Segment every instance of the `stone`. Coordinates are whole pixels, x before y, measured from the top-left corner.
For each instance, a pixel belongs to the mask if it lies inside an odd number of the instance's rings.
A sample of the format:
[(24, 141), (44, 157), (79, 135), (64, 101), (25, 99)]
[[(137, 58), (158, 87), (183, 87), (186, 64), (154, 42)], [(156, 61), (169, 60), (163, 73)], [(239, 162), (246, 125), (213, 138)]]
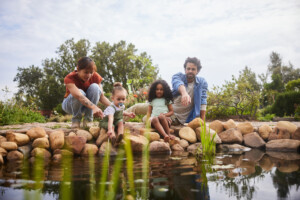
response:
[(265, 153), (263, 153), (265, 152), (259, 149), (252, 149), (252, 150), (245, 152), (244, 157), (246, 159), (253, 162), (259, 162), (257, 161), (261, 160)]
[(57, 149), (53, 152), (54, 156), (56, 154), (61, 154), (63, 156), (73, 156), (74, 154), (74, 153), (68, 150), (64, 149)]
[(2, 142), (6, 142), (7, 140), (5, 136), (4, 138), (1, 134), (0, 137), (0, 146)]
[(93, 127), (95, 126), (89, 128), (90, 135), (91, 134), (95, 140), (96, 139), (97, 139), (100, 133), (100, 127)]
[(283, 128), (281, 129), (285, 129), (291, 134), (292, 134), (296, 131), (297, 127), (296, 125), (291, 122), (287, 121), (279, 121), (276, 126), (280, 129)]
[(153, 141), (155, 142), (151, 142), (149, 148), (150, 153), (157, 152), (170, 152), (171, 150), (169, 144), (165, 142)]
[(265, 154), (259, 161), (259, 165), (263, 170), (267, 171), (271, 171), (274, 166), (274, 163), (271, 161), (269, 156)]
[[(144, 133), (143, 136), (145, 136), (147, 139), (149, 136), (149, 141), (151, 142), (155, 141), (159, 141), (160, 139), (160, 135), (156, 132), (148, 132), (148, 133)], [(146, 135), (148, 134), (148, 136)]]
[(80, 154), (86, 143), (86, 138), (82, 136), (66, 136), (65, 138), (65, 142), (66, 148), (70, 150), (75, 154), (80, 155)]
[(179, 137), (179, 132), (181, 128), (186, 127), (182, 125), (179, 125), (175, 126), (171, 125), (170, 130), (171, 128), (174, 132), (172, 134), (178, 137)]
[(93, 138), (92, 134), (89, 132), (85, 130), (80, 129), (78, 130), (77, 130), (76, 134), (77, 136), (81, 136), (86, 138), (86, 141), (91, 141)]
[(17, 150), (18, 147), (16, 143), (14, 142), (2, 142), (1, 145), (1, 147), (8, 151), (15, 150)]
[(96, 141), (96, 145), (99, 146), (101, 146), (103, 142), (108, 140), (108, 138), (107, 131), (103, 128), (101, 128), (100, 133)]
[(269, 142), (266, 145), (266, 150), (269, 151), (275, 151), (290, 152), (290, 151), (294, 152), (298, 152), (300, 147), (300, 141), (296, 140), (288, 139), (278, 139), (276, 140), (267, 141)]
[(142, 136), (143, 135), (148, 132), (156, 132), (156, 130), (152, 128), (146, 128), (142, 127), (144, 128), (139, 128), (139, 132)]
[(297, 152), (284, 152), (270, 151), (265, 152), (272, 158), (274, 158), (282, 160), (300, 160), (300, 154)]
[(281, 172), (286, 173), (290, 173), (298, 171), (299, 167), (300, 166), (296, 163), (290, 162), (283, 162), (285, 163), (281, 163), (278, 167), (277, 165), (277, 169)]
[(200, 143), (194, 143), (196, 144), (192, 144), (187, 147), (187, 151), (193, 154), (196, 154), (199, 148), (200, 149), (202, 150), (202, 144)]
[(243, 137), (240, 131), (236, 129), (232, 128), (230, 129), (229, 129), (225, 131), (219, 133), (218, 135), (220, 138), (223, 144), (224, 143), (233, 143), (242, 144), (243, 140)]
[(83, 150), (81, 151), (81, 155), (86, 156), (90, 155), (90, 154), (92, 155), (96, 155), (98, 152), (98, 147), (94, 144), (85, 144)]
[[(221, 144), (222, 142), (220, 138), (216, 132), (212, 129), (211, 129), (208, 127), (206, 127), (206, 133), (207, 135), (210, 134), (210, 138), (212, 139), (214, 135), (214, 142), (217, 144)], [(198, 127), (200, 128), (196, 128), (195, 130), (198, 141), (202, 142), (201, 141), (201, 137), (202, 127)]]
[(224, 129), (223, 123), (222, 122), (218, 120), (215, 120), (209, 124), (209, 127), (214, 130), (218, 133), (222, 132)]
[(186, 139), (182, 139), (179, 141), (179, 145), (184, 148), (184, 149), (188, 147), (189, 145), (188, 141), (184, 140)]
[(185, 128), (180, 129), (179, 134), (180, 138), (184, 139), (191, 143), (196, 143), (197, 141), (196, 133), (195, 132), (192, 128), (188, 127), (183, 127)]
[(195, 119), (188, 123), (188, 127), (189, 127), (195, 130), (197, 128), (202, 126), (200, 125), (204, 125), (204, 121), (199, 117), (195, 118)]
[(18, 147), (18, 151), (22, 152), (22, 154), (23, 154), (25, 158), (29, 158), (31, 154), (30, 154), (32, 149), (32, 145), (31, 144), (27, 144), (29, 145), (26, 145)]
[(51, 157), (51, 153), (47, 150), (46, 149), (37, 147), (38, 148), (34, 148), (31, 152), (31, 156), (34, 157), (42, 157), (46, 159), (52, 158)]
[(227, 130), (231, 128), (237, 128), (237, 126), (234, 120), (230, 119), (229, 120), (223, 123), (224, 129)]
[(265, 147), (266, 142), (260, 137), (258, 133), (254, 132), (252, 133), (251, 133), (244, 135), (244, 143), (245, 145), (250, 147), (253, 148), (261, 148)]
[(61, 162), (61, 161), (63, 157), (61, 154), (54, 154), (52, 158), (53, 161), (56, 162)]
[(77, 136), (75, 132), (74, 133), (73, 131), (69, 133), (68, 136)]
[(45, 138), (38, 138), (33, 141), (32, 146), (34, 148), (38, 147), (41, 148), (46, 148), (46, 149), (50, 147), (49, 142), (49, 140), (48, 139), (44, 137)]
[(285, 128), (281, 128), (275, 127), (275, 128), (270, 134), (268, 140), (271, 141), (269, 140), (285, 139), (290, 139), (291, 136), (290, 135), (289, 131), (286, 129)]
[(148, 142), (147, 138), (141, 135), (130, 135), (128, 136), (127, 137), (128, 141), (130, 141), (132, 150), (134, 152), (142, 152), (144, 147), (144, 146), (148, 144)]
[(293, 134), (292, 132), (291, 139), (297, 140), (300, 140), (300, 128), (299, 126)]
[(42, 127), (34, 127), (30, 129), (25, 133), (30, 137), (31, 140), (38, 138), (41, 138), (46, 136), (46, 132), (44, 128)]
[(0, 156), (1, 154), (4, 158), (7, 154), (7, 152), (4, 148), (0, 147)]
[(0, 166), (4, 164), (4, 160), (2, 155), (0, 153)]
[(171, 149), (174, 151), (184, 151), (184, 148), (179, 144), (175, 144), (171, 146)]
[(254, 128), (250, 122), (244, 122), (239, 124), (238, 123), (237, 128), (242, 134), (243, 135), (254, 132)]
[(22, 160), (24, 157), (24, 155), (20, 152), (16, 150), (8, 152), (6, 159), (7, 157), (7, 160)]
[(59, 149), (63, 148), (65, 141), (64, 136), (65, 138), (64, 132), (59, 130), (57, 131), (51, 132), (49, 136), (50, 144), (51, 149), (54, 151), (55, 149)]
[(109, 152), (110, 150), (109, 154), (110, 156), (114, 156), (117, 155), (117, 149), (116, 151), (115, 147), (112, 146), (110, 142), (105, 141), (104, 143), (103, 141), (103, 143), (99, 149), (99, 155), (104, 156), (105, 156), (106, 149), (109, 148)]
[(224, 152), (226, 152), (238, 154), (242, 154), (243, 153), (251, 150), (252, 149), (238, 144), (222, 144), (218, 146), (218, 150), (219, 149)]
[(262, 139), (266, 140), (268, 139), (270, 134), (272, 131), (272, 129), (269, 125), (265, 124), (263, 125), (258, 128), (258, 132)]
[(27, 144), (28, 142), (29, 144), (30, 139), (28, 135), (20, 133), (7, 132), (6, 137), (7, 141), (14, 142), (19, 146), (22, 146)]

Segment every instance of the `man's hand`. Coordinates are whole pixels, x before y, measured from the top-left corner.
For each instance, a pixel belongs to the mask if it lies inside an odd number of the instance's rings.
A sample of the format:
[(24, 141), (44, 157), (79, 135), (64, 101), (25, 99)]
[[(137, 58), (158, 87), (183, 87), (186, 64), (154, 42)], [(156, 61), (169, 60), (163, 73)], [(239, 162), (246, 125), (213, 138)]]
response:
[(190, 104), (191, 102), (191, 97), (186, 93), (182, 95), (181, 100), (182, 105), (186, 106)]
[(96, 117), (101, 117), (99, 118), (103, 119), (104, 115), (102, 111), (99, 107), (95, 106), (92, 110), (93, 111), (93, 115)]

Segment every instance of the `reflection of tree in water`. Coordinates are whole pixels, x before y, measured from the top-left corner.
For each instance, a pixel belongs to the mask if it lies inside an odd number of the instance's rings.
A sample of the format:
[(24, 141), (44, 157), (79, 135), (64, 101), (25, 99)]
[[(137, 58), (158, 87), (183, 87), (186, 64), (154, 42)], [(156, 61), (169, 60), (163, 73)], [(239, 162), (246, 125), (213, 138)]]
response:
[(279, 198), (286, 198), (289, 194), (291, 186), (295, 185), (297, 190), (299, 189), (300, 183), (300, 172), (299, 170), (295, 172), (287, 173), (280, 172), (277, 168), (274, 174), (273, 172), (271, 175), (273, 182), (274, 187), (277, 189), (277, 194)]

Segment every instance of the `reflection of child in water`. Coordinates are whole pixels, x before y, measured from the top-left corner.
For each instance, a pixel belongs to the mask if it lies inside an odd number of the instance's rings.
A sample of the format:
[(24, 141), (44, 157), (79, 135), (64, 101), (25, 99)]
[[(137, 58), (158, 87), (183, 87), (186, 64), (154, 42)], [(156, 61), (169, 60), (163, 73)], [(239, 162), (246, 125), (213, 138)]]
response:
[[(105, 117), (100, 122), (100, 127), (106, 129), (107, 131), (108, 136), (112, 142), (114, 145), (114, 143), (118, 144), (123, 138), (124, 127), (123, 124), (123, 115), (131, 118), (135, 118), (135, 114), (131, 112), (129, 113), (123, 111), (125, 107), (124, 104), (127, 95), (127, 91), (123, 88), (121, 83), (117, 82), (115, 82), (111, 97), (112, 101), (111, 105), (107, 107), (104, 111), (104, 115)], [(117, 136), (115, 133), (115, 128), (117, 128), (116, 130), (117, 132)]]
[(170, 129), (171, 121), (170, 116), (174, 114), (173, 109), (171, 102), (173, 101), (173, 98), (172, 93), (170, 88), (166, 81), (162, 80), (157, 80), (150, 86), (148, 99), (149, 103), (149, 105), (147, 114), (147, 118), (150, 120), (151, 126), (155, 128), (164, 138), (164, 142), (169, 142), (170, 139), (174, 140), (176, 138), (172, 135), (170, 135)]

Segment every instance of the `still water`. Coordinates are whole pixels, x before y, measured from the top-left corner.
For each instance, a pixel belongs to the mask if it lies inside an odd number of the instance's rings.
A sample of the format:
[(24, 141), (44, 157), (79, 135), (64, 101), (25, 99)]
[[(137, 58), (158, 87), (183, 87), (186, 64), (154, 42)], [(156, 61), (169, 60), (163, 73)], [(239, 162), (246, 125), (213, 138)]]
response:
[[(294, 153), (266, 152), (258, 150), (252, 150), (242, 154), (218, 153), (215, 158), (209, 160), (201, 159), (197, 159), (192, 155), (185, 152), (168, 155), (150, 155), (148, 187), (147, 188), (147, 195), (148, 199), (209, 199), (214, 200), (237, 199), (249, 199), (268, 200), (283, 199), (300, 200), (300, 154)], [(46, 163), (43, 168), (43, 174), (39, 189), (34, 188), (36, 178), (32, 170), (33, 166), (29, 167), (29, 172), (24, 172), (24, 163), (7, 162), (4, 166), (0, 167), (0, 199), (12, 200), (17, 199), (61, 199), (60, 188), (62, 183), (63, 171), (60, 164), (52, 162)], [(101, 169), (103, 157), (94, 157), (94, 173), (90, 172), (89, 157), (79, 157), (73, 159), (72, 172), (72, 199), (92, 199), (93, 194), (97, 195), (100, 184)], [(142, 177), (142, 157), (137, 154), (134, 158), (134, 184), (136, 192), (138, 198), (141, 199), (140, 194), (143, 188), (144, 179)], [(124, 199), (124, 191), (129, 189), (128, 183), (123, 177), (127, 177), (126, 164), (124, 164), (118, 177), (120, 184), (116, 195), (116, 199)], [(114, 159), (110, 161), (109, 176), (113, 168)], [(95, 181), (91, 181), (91, 175)], [(109, 185), (109, 181), (103, 183)]]

